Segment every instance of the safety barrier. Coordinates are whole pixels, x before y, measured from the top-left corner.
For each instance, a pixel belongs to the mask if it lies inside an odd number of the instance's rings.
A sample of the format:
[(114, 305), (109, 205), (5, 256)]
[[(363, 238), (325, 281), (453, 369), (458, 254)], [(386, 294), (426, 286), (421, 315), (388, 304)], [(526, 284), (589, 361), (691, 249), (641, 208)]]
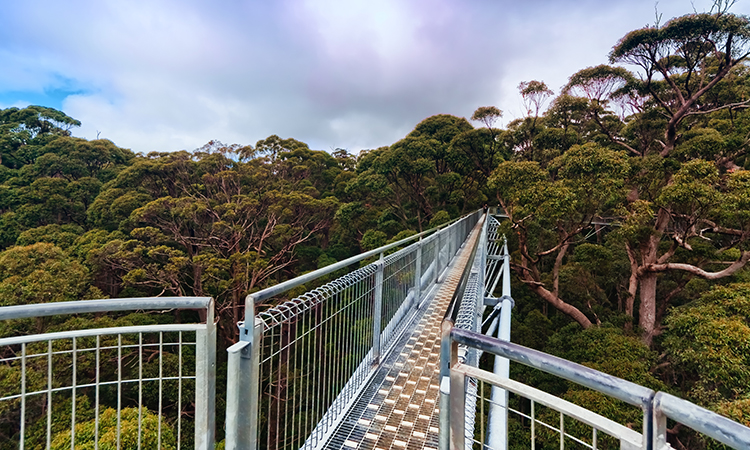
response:
[[(72, 449), (76, 447), (95, 448), (191, 448), (210, 450), (214, 449), (216, 338), (212, 298), (147, 298), (111, 299), (0, 307), (0, 321), (11, 321), (12, 330), (35, 329), (46, 320), (51, 327), (73, 330), (0, 338), (0, 371), (3, 382), (0, 386), (0, 433), (16, 448)], [(201, 310), (206, 323), (131, 325), (118, 326), (111, 316), (105, 318), (106, 327), (89, 329), (85, 327), (99, 324), (92, 315), (121, 311), (169, 311), (181, 309)], [(76, 315), (70, 323), (62, 317)]]
[[(477, 212), (442, 228), (428, 231), (332, 265), (290, 281), (250, 295), (247, 299), (245, 321), (240, 324), (241, 341), (229, 349), (227, 405), (226, 449), (281, 449), (316, 448), (323, 444), (380, 360), (418, 308), (423, 294), (438, 278), (462, 244), (481, 214)], [(376, 261), (274, 307), (257, 312), (266, 300), (374, 256)]]
[[(466, 269), (443, 322), (441, 357), (441, 419), (440, 440), (441, 450), (475, 448), (505, 450), (515, 445), (547, 448), (556, 441), (561, 449), (572, 446), (592, 449), (605, 448), (662, 450), (671, 448), (667, 441), (667, 418), (733, 448), (750, 448), (750, 429), (701, 407), (663, 392), (655, 392), (647, 388), (541, 352), (510, 343), (510, 312), (514, 303), (510, 295), (509, 258), (506, 243), (499, 252), (498, 221), (489, 216), (483, 227), (483, 235), (474, 252), (474, 263)], [(511, 379), (509, 375), (509, 361), (526, 365), (575, 383), (624, 402), (640, 410), (644, 429), (637, 431), (556, 396)], [(494, 354), (494, 372), (477, 368), (478, 356), (483, 353)], [(485, 323), (492, 322), (485, 335), (479, 323), (487, 306), (493, 307)], [(518, 426), (512, 443), (509, 431), (509, 418), (523, 430), (519, 435)], [(502, 276), (502, 296), (497, 299), (493, 295)], [(492, 337), (496, 328), (499, 338)]]

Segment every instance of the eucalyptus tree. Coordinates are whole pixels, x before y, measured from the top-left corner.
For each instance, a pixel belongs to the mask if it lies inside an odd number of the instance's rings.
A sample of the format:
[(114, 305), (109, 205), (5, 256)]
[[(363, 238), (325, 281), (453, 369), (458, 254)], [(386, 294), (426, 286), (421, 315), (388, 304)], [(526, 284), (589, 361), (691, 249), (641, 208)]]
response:
[(598, 218), (609, 214), (625, 200), (624, 177), (629, 169), (627, 158), (621, 153), (604, 148), (593, 143), (575, 146), (543, 168), (536, 161), (507, 161), (500, 164), (490, 177), (490, 185), (518, 240), (520, 262), (513, 265), (513, 269), (520, 280), (545, 301), (577, 322), (584, 328), (588, 328), (599, 321), (591, 304), (578, 304), (574, 298), (562, 298), (560, 286), (561, 270), (572, 249), (579, 243), (585, 242), (584, 233), (592, 227), (592, 222)]
[[(123, 198), (124, 212), (137, 205), (118, 226), (129, 233), (127, 237), (115, 239), (92, 251), (91, 258), (99, 265), (121, 277), (124, 283), (153, 293), (168, 292), (174, 295), (210, 295), (216, 298), (226, 338), (235, 334), (233, 323), (240, 321), (244, 296), (269, 281), (282, 278), (297, 260), (296, 251), (307, 243), (319, 244), (331, 225), (338, 201), (334, 196), (323, 197), (305, 177), (315, 178), (319, 176), (315, 171), (326, 173), (326, 164), (316, 166), (319, 159), (325, 162), (336, 160), (302, 149), (278, 152), (273, 159), (261, 157), (241, 163), (221, 153), (188, 153), (160, 154), (141, 159), (111, 182), (102, 195), (114, 204)], [(150, 199), (140, 206), (134, 201), (139, 196)], [(102, 214), (108, 213), (104, 205), (98, 204)], [(122, 218), (110, 210), (109, 215)]]
[[(747, 71), (743, 65), (750, 52), (750, 23), (747, 18), (729, 13), (727, 3), (717, 2), (712, 12), (690, 14), (628, 33), (614, 47), (610, 55), (612, 66), (604, 65), (584, 69), (573, 75), (545, 117), (548, 126), (554, 124), (583, 142), (590, 142), (627, 152), (631, 169), (624, 176), (628, 193), (620, 209), (609, 212), (622, 218), (622, 228), (610, 237), (623, 245), (631, 268), (623, 312), (637, 320), (644, 341), (650, 344), (661, 329), (661, 322), (667, 311), (691, 279), (716, 280), (734, 275), (748, 263), (750, 252), (747, 243), (750, 232), (747, 172), (742, 170), (749, 145), (747, 121)], [(533, 155), (532, 159), (544, 162), (542, 155)]]
[(40, 149), (52, 140), (61, 136), (70, 136), (70, 130), (74, 127), (81, 126), (80, 122), (55, 109), (39, 106), (29, 106), (23, 109), (14, 107), (0, 110), (0, 163), (4, 166), (17, 169), (27, 164), (33, 163), (36, 158), (41, 155)]
[(496, 123), (502, 116), (502, 111), (492, 105), (478, 108), (473, 114), (470, 120), (483, 123), (484, 127), (468, 129), (455, 136), (451, 143), (450, 152), (453, 166), (469, 179), (474, 179), (481, 184), (485, 184), (492, 171), (500, 161), (510, 159), (510, 151), (503, 145), (502, 138), (504, 131), (494, 127)]
[(372, 200), (384, 206), (397, 216), (403, 227), (422, 230), (436, 212), (450, 208), (456, 213), (460, 211), (467, 196), (464, 190), (472, 188), (472, 183), (467, 181), (460, 173), (457, 163), (464, 164), (463, 158), (456, 162), (456, 154), (452, 146), (455, 138), (465, 132), (474, 129), (466, 119), (448, 115), (436, 115), (423, 120), (404, 138), (390, 146), (370, 151), (361, 156), (358, 162), (358, 177), (350, 183), (350, 192), (356, 190), (370, 193)]

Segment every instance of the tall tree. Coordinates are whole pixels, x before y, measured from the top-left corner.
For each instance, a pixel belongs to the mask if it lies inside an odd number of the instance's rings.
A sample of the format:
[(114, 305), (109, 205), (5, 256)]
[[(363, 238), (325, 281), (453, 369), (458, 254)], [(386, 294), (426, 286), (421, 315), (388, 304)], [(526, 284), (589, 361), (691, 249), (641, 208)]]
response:
[(706, 94), (719, 84), (732, 70), (750, 55), (750, 26), (747, 18), (728, 13), (724, 2), (717, 2), (718, 12), (691, 14), (672, 19), (663, 26), (648, 27), (633, 31), (624, 36), (611, 52), (610, 62), (630, 64), (640, 68), (640, 90), (648, 94), (650, 100), (654, 102), (667, 120), (663, 135), (661, 156), (667, 156), (672, 152), (679, 137), (679, 127), (686, 118), (747, 104), (750, 100), (732, 104), (710, 105), (705, 102)]
[[(584, 242), (583, 233), (592, 227), (593, 220), (612, 212), (624, 198), (624, 186), (623, 179), (628, 169), (627, 159), (621, 154), (590, 143), (582, 146), (575, 146), (552, 162), (546, 169), (540, 167), (538, 163), (526, 161), (509, 161), (500, 164), (490, 179), (490, 184), (518, 239), (520, 262), (512, 267), (519, 279), (544, 300), (586, 328), (598, 320), (590, 304), (575, 304), (575, 299), (565, 299), (560, 293), (560, 272), (570, 252), (577, 244)], [(551, 271), (544, 270), (551, 267)]]

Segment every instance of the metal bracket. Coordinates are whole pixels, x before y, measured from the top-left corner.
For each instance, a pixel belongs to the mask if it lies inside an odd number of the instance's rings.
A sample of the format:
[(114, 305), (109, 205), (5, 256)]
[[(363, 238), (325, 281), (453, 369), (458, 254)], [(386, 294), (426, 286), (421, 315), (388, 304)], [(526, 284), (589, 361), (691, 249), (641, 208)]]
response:
[(249, 328), (245, 327), (245, 321), (239, 321), (237, 324), (239, 331), (239, 337), (240, 341), (243, 341), (252, 342), (253, 338), (252, 332), (253, 334), (253, 332), (252, 328)]
[(509, 296), (503, 296), (499, 298), (491, 297), (485, 297), (484, 300), (484, 305), (487, 306), (496, 307), (494, 306), (501, 304), (505, 299), (510, 300), (512, 309), (515, 305), (515, 302), (513, 298)]

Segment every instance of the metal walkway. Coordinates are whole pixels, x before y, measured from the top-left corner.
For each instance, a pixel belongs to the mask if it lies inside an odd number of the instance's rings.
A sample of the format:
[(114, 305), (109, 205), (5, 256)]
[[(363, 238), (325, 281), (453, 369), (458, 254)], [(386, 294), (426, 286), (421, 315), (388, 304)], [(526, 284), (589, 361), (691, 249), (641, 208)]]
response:
[(420, 312), (407, 327), (405, 332), (392, 348), (388, 356), (369, 381), (359, 397), (325, 445), (326, 449), (415, 449), (437, 450), (439, 427), (439, 384), (441, 333), (440, 326), (449, 303), (458, 285), (461, 275), (469, 261), (469, 257), (480, 230), (476, 228), (446, 271), (443, 279), (424, 300)]

